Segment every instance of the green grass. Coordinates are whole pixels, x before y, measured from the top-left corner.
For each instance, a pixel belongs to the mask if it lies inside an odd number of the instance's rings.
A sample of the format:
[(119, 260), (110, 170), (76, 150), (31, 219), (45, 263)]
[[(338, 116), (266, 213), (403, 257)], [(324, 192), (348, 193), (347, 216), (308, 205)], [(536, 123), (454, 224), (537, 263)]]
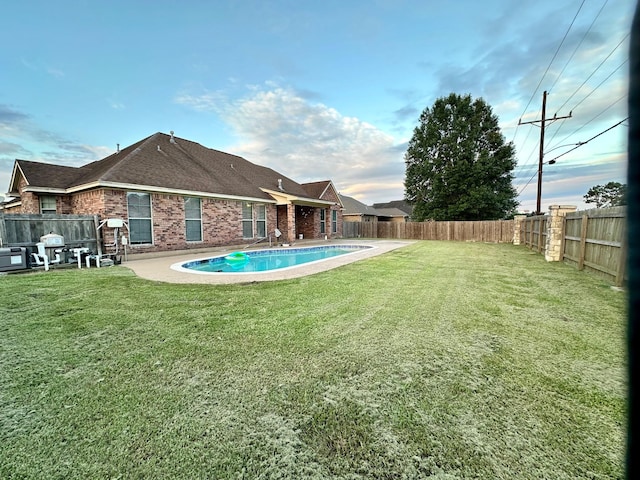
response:
[(140, 279), (123, 267), (0, 276), (0, 479), (174, 478), (290, 479), (514, 479), (622, 478), (626, 410), (625, 352), (624, 347), (625, 295), (601, 280), (512, 245), (423, 242), (384, 255), (305, 278), (269, 283), (222, 286), (161, 284)]

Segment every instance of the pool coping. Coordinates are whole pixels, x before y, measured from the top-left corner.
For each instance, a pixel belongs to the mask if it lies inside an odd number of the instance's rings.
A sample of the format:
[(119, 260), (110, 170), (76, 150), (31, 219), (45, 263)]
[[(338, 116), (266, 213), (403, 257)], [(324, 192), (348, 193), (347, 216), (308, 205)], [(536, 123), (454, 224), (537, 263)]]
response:
[[(122, 264), (141, 278), (162, 282), (173, 283), (214, 284), (228, 284), (262, 282), (298, 278), (329, 270), (364, 259), (379, 255), (415, 243), (409, 240), (363, 240), (349, 239), (312, 242), (305, 243), (305, 246), (340, 245), (369, 245), (377, 248), (365, 249), (345, 255), (341, 255), (320, 261), (313, 262), (289, 268), (264, 272), (246, 273), (241, 274), (216, 272), (211, 274), (205, 274), (173, 270), (171, 266), (177, 263), (184, 263), (206, 257), (206, 253), (183, 252), (175, 255), (142, 259), (134, 259)], [(225, 253), (219, 249), (212, 249), (210, 256), (219, 256)], [(228, 248), (229, 253), (239, 249)]]

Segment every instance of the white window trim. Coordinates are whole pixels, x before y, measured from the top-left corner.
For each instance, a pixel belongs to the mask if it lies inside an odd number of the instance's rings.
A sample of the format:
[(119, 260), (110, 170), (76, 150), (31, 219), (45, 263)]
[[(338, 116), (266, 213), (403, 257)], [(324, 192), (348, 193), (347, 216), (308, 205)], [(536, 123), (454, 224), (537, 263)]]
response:
[(149, 196), (150, 217), (148, 219), (151, 225), (151, 243), (141, 243), (131, 244), (131, 236), (129, 232), (129, 243), (131, 247), (152, 246), (154, 245), (154, 239), (153, 216), (153, 197), (151, 193), (147, 192), (126, 192), (127, 205), (127, 217), (129, 221), (129, 226), (132, 218), (135, 220), (147, 220), (147, 217), (131, 217), (129, 214), (129, 206), (128, 197), (130, 193), (134, 194), (145, 194)]
[[(254, 238), (255, 233), (254, 222), (254, 204), (249, 202), (245, 202), (241, 207), (242, 211), (242, 219), (241, 223), (242, 237), (244, 239), (250, 239)], [(245, 236), (245, 227), (248, 222), (251, 226), (251, 236)], [(245, 218), (244, 214), (245, 212), (245, 206), (251, 209), (251, 218)]]
[[(265, 204), (255, 204), (254, 213), (255, 211), (255, 222), (254, 239), (258, 235), (260, 230), (259, 228), (259, 224), (264, 223), (264, 234), (266, 238), (267, 234), (267, 209)], [(264, 213), (264, 219), (259, 218), (259, 212), (261, 209)]]
[[(185, 202), (185, 238), (188, 243), (202, 243), (204, 235), (203, 234), (202, 210), (202, 199), (198, 197), (183, 197)], [(186, 198), (194, 198), (199, 200), (199, 218), (193, 218), (187, 217), (186, 202)], [(200, 226), (200, 240), (189, 240), (187, 237), (187, 226), (186, 228), (187, 221), (198, 221)]]
[(320, 209), (320, 233), (322, 234), (326, 234), (326, 211), (324, 208)]
[[(39, 196), (39, 203), (40, 213), (43, 214), (56, 214), (57, 212), (57, 199), (55, 196), (49, 195), (42, 195), (44, 196)], [(45, 200), (46, 199), (52, 199), (54, 203), (54, 209), (47, 209), (43, 209), (43, 200)]]

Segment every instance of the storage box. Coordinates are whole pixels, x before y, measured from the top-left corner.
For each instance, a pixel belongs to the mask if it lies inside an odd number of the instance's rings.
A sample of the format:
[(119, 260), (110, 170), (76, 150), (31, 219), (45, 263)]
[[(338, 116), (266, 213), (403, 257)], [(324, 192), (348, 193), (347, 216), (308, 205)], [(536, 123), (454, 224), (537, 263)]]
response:
[(0, 248), (0, 272), (19, 270), (30, 268), (30, 264), (27, 249), (24, 247), (13, 247), (9, 248)]

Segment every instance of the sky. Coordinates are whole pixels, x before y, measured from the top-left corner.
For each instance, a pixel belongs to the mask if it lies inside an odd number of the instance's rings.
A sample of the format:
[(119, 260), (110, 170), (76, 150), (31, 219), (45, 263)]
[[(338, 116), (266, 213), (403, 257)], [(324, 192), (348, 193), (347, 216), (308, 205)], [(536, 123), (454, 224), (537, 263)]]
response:
[(452, 93), (481, 98), (492, 107), (506, 141), (515, 143), (517, 159), (514, 182), (521, 212), (535, 211), (541, 123), (520, 124), (541, 119), (543, 90), (548, 92), (545, 117), (572, 117), (546, 122), (541, 209), (557, 204), (587, 208), (583, 197), (591, 187), (611, 181), (626, 182), (628, 57), (629, 33), (635, 2), (631, 0), (321, 0), (252, 0), (112, 1), (27, 0), (4, 3), (0, 24), (0, 195), (8, 191), (15, 158), (80, 167), (160, 131), (265, 165), (300, 183), (331, 179), (339, 192), (370, 205), (404, 198), (405, 152), (422, 111)]

